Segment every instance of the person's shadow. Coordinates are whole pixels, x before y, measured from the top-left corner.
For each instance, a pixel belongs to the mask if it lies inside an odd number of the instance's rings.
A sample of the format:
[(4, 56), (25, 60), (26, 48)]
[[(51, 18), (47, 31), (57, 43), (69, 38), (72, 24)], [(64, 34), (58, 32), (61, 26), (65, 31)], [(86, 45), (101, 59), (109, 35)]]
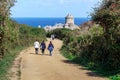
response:
[(29, 54), (36, 55), (40, 55), (42, 54), (31, 53)]
[(49, 56), (51, 55), (49, 54), (39, 54), (41, 53), (37, 54), (35, 53), (31, 53), (29, 54), (35, 55), (39, 55), (44, 56), (42, 55)]

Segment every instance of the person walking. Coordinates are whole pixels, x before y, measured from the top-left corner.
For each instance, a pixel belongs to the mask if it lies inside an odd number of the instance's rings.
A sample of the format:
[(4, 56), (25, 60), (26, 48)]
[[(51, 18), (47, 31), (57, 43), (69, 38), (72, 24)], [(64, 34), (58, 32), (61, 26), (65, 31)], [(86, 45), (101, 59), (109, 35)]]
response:
[(40, 45), (37, 39), (34, 43), (35, 53), (38, 54), (38, 50)]
[(50, 56), (52, 56), (52, 52), (54, 48), (54, 46), (50, 40), (49, 46), (48, 44), (48, 49), (50, 53)]
[(42, 54), (43, 55), (46, 48), (46, 45), (44, 41), (43, 40), (40, 46)]
[(54, 40), (55, 36), (53, 33), (51, 36), (51, 40)]

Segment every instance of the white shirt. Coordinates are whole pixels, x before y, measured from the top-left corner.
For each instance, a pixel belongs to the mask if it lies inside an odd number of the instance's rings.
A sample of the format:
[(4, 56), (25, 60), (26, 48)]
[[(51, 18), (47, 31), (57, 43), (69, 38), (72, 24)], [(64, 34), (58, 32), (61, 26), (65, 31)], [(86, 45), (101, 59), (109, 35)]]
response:
[(35, 48), (39, 48), (40, 46), (39, 42), (37, 40), (36, 42), (35, 40), (34, 45)]

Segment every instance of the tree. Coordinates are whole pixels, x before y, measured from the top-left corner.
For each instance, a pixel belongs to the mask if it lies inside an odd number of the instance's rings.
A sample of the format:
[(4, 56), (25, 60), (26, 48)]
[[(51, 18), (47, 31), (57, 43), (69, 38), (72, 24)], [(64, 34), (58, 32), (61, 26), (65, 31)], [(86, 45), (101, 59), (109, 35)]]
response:
[[(93, 57), (97, 57), (95, 56), (96, 54), (98, 58), (95, 59), (97, 64), (98, 62), (100, 67), (101, 66), (106, 69), (109, 70), (120, 70), (120, 64), (119, 62), (120, 60), (118, 56), (120, 56), (120, 0), (107, 0), (103, 1), (100, 7), (96, 8), (95, 9), (93, 14), (92, 15), (92, 20), (96, 22), (98, 24), (102, 26), (104, 30), (104, 33), (101, 37), (100, 35), (98, 40), (98, 37), (94, 39), (92, 39), (96, 41), (93, 41), (93, 45), (92, 46), (96, 47), (95, 49), (91, 49), (97, 51), (95, 52), (97, 53), (93, 52), (94, 53)], [(95, 46), (99, 45), (101, 46), (97, 47)], [(103, 42), (100, 42), (101, 41)], [(99, 44), (100, 43), (102, 44)]]
[(3, 36), (5, 36), (5, 32), (7, 28), (6, 22), (8, 21), (5, 21), (9, 19), (10, 12), (10, 8), (14, 5), (15, 0), (0, 0), (0, 54), (3, 55), (4, 54), (4, 50), (3, 41), (5, 37)]
[(101, 6), (102, 7), (96, 8), (95, 7), (95, 11), (92, 15), (92, 19), (99, 24), (104, 28), (105, 33), (109, 33), (109, 30), (111, 27), (115, 29), (116, 27), (120, 25), (120, 1), (118, 0), (105, 0), (105, 2), (104, 0)]

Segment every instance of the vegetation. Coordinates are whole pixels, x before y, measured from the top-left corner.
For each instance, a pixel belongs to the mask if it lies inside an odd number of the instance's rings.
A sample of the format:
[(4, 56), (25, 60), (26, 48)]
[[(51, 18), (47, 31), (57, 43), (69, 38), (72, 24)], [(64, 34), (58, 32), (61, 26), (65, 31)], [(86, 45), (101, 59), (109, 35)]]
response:
[[(92, 14), (92, 18), (95, 22), (100, 24), (103, 28), (104, 32), (102, 36), (100, 36), (100, 38), (102, 41), (101, 50), (99, 48), (101, 47), (96, 48), (99, 50), (94, 49), (92, 49), (98, 51), (96, 52), (101, 51), (101, 53), (101, 54), (96, 53), (98, 54), (96, 54), (98, 57), (95, 63), (98, 64), (104, 69), (110, 71), (116, 71), (117, 69), (117, 73), (120, 69), (120, 64), (119, 62), (120, 60), (118, 56), (120, 56), (120, 36), (119, 38), (120, 34), (120, 1), (118, 0), (110, 0), (106, 2), (103, 2), (102, 6), (100, 8), (96, 8), (94, 13)], [(99, 40), (95, 41), (94, 44), (94, 45), (98, 45), (96, 44), (95, 43), (95, 42), (99, 43)]]
[[(92, 69), (100, 74), (104, 76), (110, 77), (113, 80), (118, 80), (120, 79), (119, 75), (120, 67), (120, 46), (120, 1), (118, 0), (111, 0), (107, 1), (103, 1), (103, 2), (100, 7), (96, 8), (95, 7), (94, 13), (91, 14), (92, 18), (93, 21), (97, 23), (95, 24), (99, 24), (99, 26), (95, 25), (86, 32), (88, 33), (85, 33), (80, 30), (69, 31), (68, 34), (66, 31), (68, 30), (63, 31), (65, 30), (58, 31), (58, 30), (52, 32), (52, 34), (58, 35), (62, 37), (59, 38), (62, 39), (64, 42), (64, 44), (61, 51), (62, 51), (63, 55), (65, 55), (65, 56), (73, 61), (74, 61), (89, 68), (90, 69)], [(57, 34), (60, 33), (62, 34)], [(57, 32), (59, 33), (56, 33)]]
[(45, 30), (31, 27), (29, 27), (26, 25), (22, 25), (10, 20), (8, 20), (7, 23), (8, 27), (7, 25), (7, 31), (3, 30), (4, 32), (4, 36), (3, 40), (2, 45), (0, 45), (1, 46), (4, 46), (2, 47), (3, 53), (4, 54), (0, 56), (3, 56), (1, 57), (0, 66), (0, 80), (7, 80), (6, 77), (7, 79), (6, 74), (8, 69), (12, 63), (12, 62), (16, 56), (18, 52), (28, 46), (34, 45), (33, 44), (36, 39), (40, 41), (44, 40), (42, 39), (46, 40), (46, 37)]
[(71, 31), (72, 30), (68, 29), (64, 28), (65, 29), (56, 29), (47, 33), (47, 37), (50, 37), (52, 35), (50, 34), (55, 34), (55, 37), (60, 39), (63, 40), (63, 38), (67, 37)]
[(0, 62), (0, 80), (9, 80), (8, 76), (7, 75), (9, 69), (12, 64), (12, 62), (13, 62), (15, 57), (16, 57), (19, 52), (20, 51), (26, 47), (24, 47), (20, 46), (22, 47), (17, 47), (13, 50), (11, 51), (7, 54), (5, 56)]
[(30, 27), (26, 25), (19, 24), (12, 20), (11, 19), (9, 16), (10, 16), (10, 9), (14, 4), (15, 0), (0, 0), (0, 80), (8, 80), (7, 77), (7, 72), (13, 61), (19, 51), (28, 46), (33, 45), (33, 43), (36, 39), (40, 41), (43, 41), (41, 40), (46, 39), (46, 35), (45, 30), (36, 28)]
[[(109, 0), (107, 1), (103, 1), (103, 2), (100, 7), (94, 9), (94, 13), (91, 14), (92, 18), (93, 21), (97, 23), (95, 24), (99, 24), (99, 26), (95, 25), (86, 32), (88, 33), (85, 33), (80, 30), (74, 30), (72, 31), (68, 29), (58, 29), (54, 30), (51, 32), (47, 33), (47, 36), (50, 36), (51, 34), (55, 34), (56, 37), (64, 41), (64, 44), (61, 50), (64, 56), (65, 56), (73, 61), (85, 66), (90, 69), (93, 69), (100, 74), (106, 76), (111, 76), (109, 77), (113, 80), (119, 80), (120, 78), (119, 72), (120, 72), (120, 46), (120, 1), (118, 0)], [(19, 51), (24, 47), (30, 46), (35, 40), (36, 39), (38, 39), (40, 41), (44, 39), (45, 39), (46, 34), (44, 30), (42, 29), (35, 28), (29, 27), (26, 25), (22, 25), (17, 23), (9, 18), (10, 13), (10, 9), (14, 4), (15, 0), (1, 0), (0, 3), (0, 60), (1, 58), (0, 65), (0, 80), (7, 80), (7, 77), (5, 76), (9, 67)]]
[(10, 13), (10, 9), (14, 4), (15, 1), (13, 0), (1, 0), (0, 3), (0, 55), (3, 55), (1, 56), (0, 56), (1, 58), (4, 54), (4, 49), (5, 51), (4, 46), (5, 31), (3, 30), (7, 30), (7, 24), (6, 23), (8, 19), (8, 17)]
[(19, 28), (19, 41), (20, 39), (19, 44), (23, 45), (21, 46), (26, 46), (26, 45), (30, 46), (32, 42), (33, 45), (33, 42), (37, 39), (39, 41), (46, 40), (46, 34), (44, 29), (40, 28), (26, 27), (26, 25), (21, 25), (23, 26)]

